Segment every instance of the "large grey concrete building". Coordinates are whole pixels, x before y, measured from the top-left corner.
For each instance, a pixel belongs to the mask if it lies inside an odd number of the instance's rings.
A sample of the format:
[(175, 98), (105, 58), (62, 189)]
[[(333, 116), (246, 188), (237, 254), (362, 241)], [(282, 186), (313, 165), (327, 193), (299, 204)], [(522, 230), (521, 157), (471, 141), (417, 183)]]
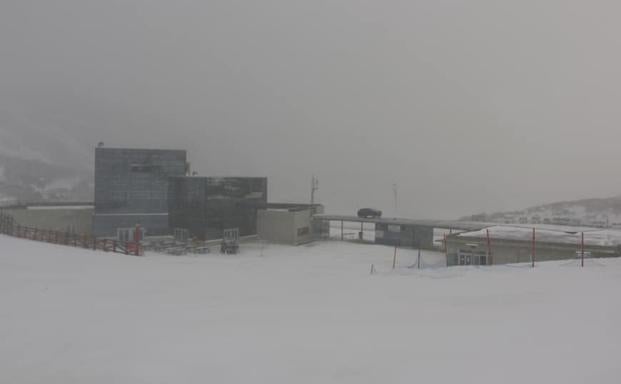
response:
[(257, 234), (257, 210), (267, 206), (267, 178), (261, 177), (205, 177), (185, 176), (183, 177), (172, 177), (170, 181), (168, 199), (170, 228), (188, 229), (191, 236), (200, 239), (213, 239), (221, 237), (224, 229), (231, 228), (238, 228), (241, 236)]
[(149, 235), (159, 235), (169, 233), (168, 218), (168, 185), (170, 176), (182, 176), (186, 174), (187, 164), (186, 150), (125, 149), (100, 147), (95, 150), (95, 210), (93, 218), (93, 235), (98, 236), (116, 236), (118, 229), (133, 227), (139, 223)]

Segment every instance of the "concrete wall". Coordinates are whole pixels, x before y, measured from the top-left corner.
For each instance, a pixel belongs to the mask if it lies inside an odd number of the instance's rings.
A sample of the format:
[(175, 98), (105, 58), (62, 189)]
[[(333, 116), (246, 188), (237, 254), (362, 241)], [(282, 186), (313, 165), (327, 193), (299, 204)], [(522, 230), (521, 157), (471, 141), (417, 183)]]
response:
[(294, 217), (291, 212), (284, 210), (258, 210), (257, 221), (257, 232), (260, 239), (275, 243), (293, 245), (295, 244), (294, 225)]
[(298, 211), (294, 212), (294, 220), (295, 240), (296, 245), (312, 242), (313, 238), (311, 214), (311, 210), (306, 210), (302, 211)]
[[(526, 263), (531, 261), (532, 245), (530, 241), (503, 240), (493, 239), (491, 249), (491, 257), (488, 257), (488, 264)], [(488, 247), (486, 239), (461, 237), (456, 235), (447, 237), (447, 265), (459, 265), (458, 254), (460, 250), (464, 252), (473, 252), (481, 254), (487, 254)], [(578, 246), (575, 244), (565, 244), (536, 242), (535, 261), (545, 261), (575, 259), (577, 256)], [(585, 251), (591, 254), (591, 257), (612, 257), (621, 256), (621, 250), (617, 247), (607, 247), (587, 245)]]
[(15, 218), (16, 224), (41, 229), (76, 233), (89, 235), (91, 234), (93, 209), (89, 208), (72, 209), (68, 208), (53, 208), (47, 209), (41, 208), (37, 209), (17, 208), (11, 208), (2, 210)]
[(257, 232), (260, 238), (275, 243), (293, 245), (297, 245), (307, 243), (313, 241), (313, 234), (311, 226), (310, 210), (289, 211), (285, 210), (259, 210), (257, 221)]

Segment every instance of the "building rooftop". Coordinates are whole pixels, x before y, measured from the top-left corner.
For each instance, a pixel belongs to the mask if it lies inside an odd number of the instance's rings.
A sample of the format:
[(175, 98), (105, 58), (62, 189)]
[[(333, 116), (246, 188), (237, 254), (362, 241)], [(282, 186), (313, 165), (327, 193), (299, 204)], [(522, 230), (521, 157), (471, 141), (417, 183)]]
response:
[(616, 246), (621, 245), (621, 231), (612, 229), (602, 229), (579, 227), (544, 225), (529, 226), (509, 225), (495, 225), (475, 231), (461, 233), (455, 236), (463, 238), (473, 238), (482, 239), (486, 238), (488, 230), (492, 241), (497, 240), (509, 240), (531, 242), (532, 240), (533, 226), (535, 229), (535, 237), (537, 242), (553, 243), (560, 244), (580, 244), (582, 233), (584, 233), (584, 237), (585, 245), (596, 246)]
[(480, 222), (441, 220), (420, 220), (400, 218), (387, 218), (383, 217), (377, 218), (361, 218), (356, 216), (320, 214), (313, 217), (316, 219), (326, 221), (337, 221), (358, 222), (382, 224), (420, 226), (424, 226), (438, 228), (472, 231), (478, 230), (494, 224)]

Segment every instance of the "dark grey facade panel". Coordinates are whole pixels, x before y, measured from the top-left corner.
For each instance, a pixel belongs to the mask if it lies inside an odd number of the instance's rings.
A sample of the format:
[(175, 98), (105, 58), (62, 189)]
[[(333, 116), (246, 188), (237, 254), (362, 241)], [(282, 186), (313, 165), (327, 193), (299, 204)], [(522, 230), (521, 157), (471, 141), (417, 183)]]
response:
[(239, 228), (241, 236), (256, 234), (257, 209), (267, 206), (267, 178), (245, 177), (206, 178), (202, 177), (174, 177), (170, 179), (169, 196), (170, 227), (188, 229), (193, 237), (204, 238), (219, 238), (225, 228)]
[(140, 224), (145, 227), (149, 235), (157, 235), (169, 233), (168, 226), (168, 183), (171, 176), (185, 176), (187, 156), (185, 151), (179, 150), (130, 149), (112, 148), (97, 148), (95, 154), (95, 215), (93, 219), (93, 235), (98, 236), (116, 236), (116, 228), (126, 228)]
[(186, 171), (186, 152), (181, 150), (122, 149), (112, 148), (97, 148), (95, 155), (95, 209), (97, 213), (165, 213), (168, 209), (168, 179), (172, 176), (183, 176)]

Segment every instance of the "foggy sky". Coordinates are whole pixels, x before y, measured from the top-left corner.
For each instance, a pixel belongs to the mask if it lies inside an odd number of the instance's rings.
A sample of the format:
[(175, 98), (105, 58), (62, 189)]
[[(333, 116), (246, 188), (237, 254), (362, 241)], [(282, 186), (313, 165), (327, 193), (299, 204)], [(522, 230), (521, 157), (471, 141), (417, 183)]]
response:
[(619, 1), (526, 0), (518, 1), (478, 0), (388, 0), (307, 0), (217, 1), (123, 0), (0, 0), (0, 141), (0, 149), (36, 152), (45, 158), (90, 168), (93, 148), (99, 140), (110, 146), (187, 148), (193, 167), (202, 175), (268, 176), (270, 201), (308, 201), (312, 173), (320, 178), (318, 198), (332, 212), (349, 212), (363, 206), (379, 207), (388, 215), (394, 214), (392, 183), (398, 183), (399, 216), (419, 218), (451, 218), (472, 213), (519, 208), (551, 201), (621, 194), (618, 168), (621, 163), (621, 29), (618, 19), (621, 9)]

